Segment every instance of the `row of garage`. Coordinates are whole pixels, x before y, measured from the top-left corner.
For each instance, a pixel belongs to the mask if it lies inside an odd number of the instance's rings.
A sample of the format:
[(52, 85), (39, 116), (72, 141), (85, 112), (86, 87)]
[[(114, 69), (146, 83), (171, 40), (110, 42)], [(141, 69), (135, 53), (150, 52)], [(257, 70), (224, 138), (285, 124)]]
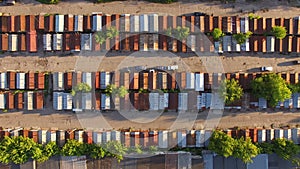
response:
[(121, 34), (117, 37), (112, 39), (107, 39), (105, 43), (100, 44), (95, 41), (95, 34), (89, 33), (70, 33), (56, 34), (58, 33), (40, 35), (35, 32), (29, 32), (31, 33), (19, 34), (0, 34), (0, 49), (4, 52), (37, 52), (40, 50), (47, 52), (62, 51), (80, 52), (81, 51), (111, 51), (109, 50), (118, 51), (160, 51), (181, 52), (185, 53), (190, 52), (253, 52), (271, 53), (273, 52), (284, 53), (300, 53), (300, 36), (286, 36), (283, 40), (277, 39), (273, 36), (252, 36), (243, 44), (238, 44), (232, 36), (225, 36), (220, 39), (222, 40), (214, 43), (212, 37), (199, 34), (190, 34), (186, 40), (180, 41), (162, 34)]
[[(138, 145), (143, 147), (156, 146), (160, 148), (171, 148), (177, 146), (182, 148), (185, 147), (207, 147), (209, 143), (209, 139), (213, 131), (207, 130), (183, 130), (171, 131), (165, 130), (161, 131), (135, 131), (131, 132), (125, 131), (96, 131), (74, 130), (34, 130), (12, 129), (2, 129), (0, 133), (2, 138), (5, 136), (19, 136), (30, 137), (36, 142), (43, 144), (47, 143), (52, 141), (57, 143), (58, 145), (63, 146), (65, 142), (69, 139), (74, 139), (80, 142), (101, 144), (113, 140), (119, 141), (127, 147), (132, 147)], [(242, 137), (249, 137), (254, 142), (269, 142), (274, 139), (279, 138), (285, 138), (292, 141), (296, 144), (300, 144), (300, 131), (298, 128), (288, 129), (290, 128), (282, 129), (261, 129), (253, 128), (255, 129), (224, 130), (229, 136), (237, 138)]]
[(95, 13), (91, 15), (62, 15), (58, 14), (52, 15), (34, 15), (4, 16), (0, 16), (0, 31), (4, 33), (10, 32), (11, 33), (36, 31), (51, 32), (92, 32), (105, 30), (107, 27), (114, 26), (121, 32), (129, 32), (133, 33), (148, 32), (148, 33), (161, 32), (165, 31), (169, 27), (175, 28), (178, 26), (190, 28), (190, 32), (204, 32), (206, 33), (211, 32), (215, 28), (219, 28), (226, 33), (237, 33), (250, 31), (255, 34), (259, 34), (261, 35), (266, 32), (270, 32), (270, 31), (274, 25), (286, 27), (288, 34), (295, 35), (300, 35), (300, 21), (299, 17), (289, 18), (266, 18), (252, 19), (248, 17), (228, 16), (196, 16), (190, 15), (176, 16), (172, 16), (152, 14), (142, 14), (138, 15), (122, 14), (115, 14), (111, 15), (99, 13)]
[(41, 90), (45, 89), (45, 75), (44, 73), (40, 73), (26, 72), (28, 73), (20, 72), (4, 72), (0, 73), (0, 89), (5, 90), (10, 90), (21, 89), (26, 90), (33, 90), (38, 89), (36, 90)]
[(11, 110), (42, 110), (44, 107), (44, 93), (41, 91), (26, 91), (22, 92), (9, 92), (1, 93), (0, 96), (0, 109)]

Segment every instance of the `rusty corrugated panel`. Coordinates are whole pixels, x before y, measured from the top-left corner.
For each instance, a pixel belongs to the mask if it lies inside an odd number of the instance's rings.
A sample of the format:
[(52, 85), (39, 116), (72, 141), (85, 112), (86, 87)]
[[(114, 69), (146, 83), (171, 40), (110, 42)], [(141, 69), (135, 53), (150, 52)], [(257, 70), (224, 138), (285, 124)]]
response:
[(142, 132), (140, 132), (140, 136), (141, 140), (140, 141), (140, 145), (144, 147), (148, 147), (149, 145), (149, 133), (146, 131)]
[(14, 72), (8, 72), (9, 87), (9, 89), (15, 89), (16, 87), (16, 73)]
[(276, 18), (275, 21), (275, 25), (278, 26), (284, 26), (284, 18)]
[(72, 48), (72, 49), (76, 51), (80, 51), (81, 47), (80, 49), (81, 41), (81, 37), (80, 33), (75, 33), (74, 35), (73, 33), (73, 38), (72, 43), (73, 41), (72, 45), (73, 43)]
[(100, 89), (100, 72), (95, 72), (95, 89)]
[(35, 23), (35, 16), (33, 15), (27, 15), (26, 18), (26, 31), (30, 31), (28, 32), (33, 31), (35, 31), (36, 27), (35, 26), (36, 21)]
[(26, 81), (27, 89), (33, 90), (34, 88), (35, 90), (35, 74), (32, 72), (30, 72), (26, 74)]
[(35, 16), (36, 25), (35, 23), (36, 26), (36, 29), (40, 30), (44, 30), (45, 28), (45, 20), (44, 15), (39, 15)]
[(27, 32), (27, 39), (26, 37), (27, 42), (27, 46), (28, 52), (37, 52), (37, 35), (35, 31), (30, 31), (32, 32)]
[(66, 15), (64, 15), (64, 23), (65, 21), (64, 26), (65, 27), (64, 30), (66, 31), (70, 31), (68, 32), (74, 31), (74, 16), (70, 14)]
[(63, 40), (64, 51), (70, 51), (71, 49), (71, 34), (69, 33), (65, 33), (63, 37), (64, 37)]
[(45, 89), (45, 75), (42, 73), (36, 73), (37, 79), (37, 83), (36, 88), (41, 89)]
[(156, 88), (156, 79), (157, 73), (155, 72), (150, 72), (149, 75), (148, 79), (149, 85), (150, 86), (148, 86), (150, 90), (155, 90)]
[(68, 90), (72, 89), (72, 81), (73, 73), (71, 72), (66, 72), (68, 73), (64, 73), (64, 85), (66, 90)]
[(18, 47), (19, 49), (17, 50), (24, 52), (27, 50), (26, 45), (26, 35), (24, 34), (19, 34), (18, 39), (19, 37), (18, 42)]
[(100, 110), (101, 108), (101, 93), (100, 92), (96, 92), (95, 95), (96, 98), (95, 107), (96, 110)]
[(130, 87), (128, 88), (135, 90), (139, 89), (139, 83), (138, 85), (139, 78), (139, 74), (137, 73), (130, 73)]
[(7, 51), (8, 49), (8, 34), (2, 34), (1, 37), (1, 50), (3, 51)]
[(97, 43), (95, 39), (95, 35), (93, 35), (92, 42), (92, 50), (96, 51), (100, 51), (101, 48), (99, 43)]
[(38, 130), (30, 130), (29, 133), (29, 138), (31, 138), (34, 142), (38, 143)]
[(149, 100), (149, 93), (139, 93), (138, 98), (139, 110), (149, 110), (149, 105), (150, 107)]
[(8, 105), (7, 103), (7, 108), (11, 110), (11, 109), (15, 109), (15, 105), (14, 94), (12, 92), (8, 92), (7, 95), (7, 99)]
[(300, 51), (300, 37), (298, 37), (294, 36), (292, 42), (293, 40), (292, 45), (292, 52), (294, 52), (299, 53)]
[(92, 24), (92, 20), (91, 17), (93, 17), (89, 15), (85, 15), (83, 18), (83, 30), (86, 31), (91, 31), (91, 30), (92, 26), (91, 28)]
[(84, 131), (83, 135), (83, 139), (84, 143), (91, 144), (93, 144), (93, 132), (91, 131)]
[(178, 93), (169, 93), (168, 109), (171, 110), (177, 110), (178, 106)]
[(204, 15), (204, 31), (205, 33), (212, 32), (213, 28), (213, 17), (211, 16), (206, 15), (205, 17)]
[(261, 52), (265, 53), (266, 51), (266, 37), (264, 36), (259, 36), (259, 52)]
[(50, 16), (45, 16), (45, 32), (53, 32), (54, 30), (54, 15), (48, 15)]
[(8, 20), (9, 16), (0, 16), (1, 22), (1, 32), (3, 33), (8, 32), (8, 22), (9, 24)]
[(140, 35), (136, 34), (138, 35), (134, 35), (134, 40), (133, 38), (134, 42), (133, 46), (134, 48), (133, 49), (134, 51), (138, 51), (139, 49), (139, 43)]
[(124, 72), (122, 77), (123, 77), (121, 81), (122, 81), (124, 86), (125, 86), (126, 89), (129, 89), (130, 83), (130, 74), (128, 72)]
[(15, 98), (17, 102), (17, 107), (15, 108), (19, 109), (23, 109), (24, 107), (24, 103), (23, 105), (24, 99), (23, 93), (17, 93), (15, 96)]
[(11, 32), (16, 32), (16, 28), (15, 24), (16, 20), (16, 16), (9, 16), (8, 19), (8, 31)]
[(34, 94), (35, 108), (39, 110), (42, 109), (43, 109), (44, 100), (44, 96), (43, 92), (37, 92), (35, 93)]

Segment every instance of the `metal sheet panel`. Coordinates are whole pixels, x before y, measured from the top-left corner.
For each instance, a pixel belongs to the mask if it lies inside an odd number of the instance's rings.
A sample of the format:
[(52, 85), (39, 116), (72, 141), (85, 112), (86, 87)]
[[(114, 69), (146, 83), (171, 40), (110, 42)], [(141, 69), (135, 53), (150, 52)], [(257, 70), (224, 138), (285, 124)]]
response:
[(63, 93), (61, 92), (53, 92), (53, 108), (56, 110), (62, 110), (63, 108)]
[(83, 15), (75, 15), (74, 19), (75, 17), (74, 30), (76, 32), (82, 32), (83, 30)]
[(52, 49), (52, 35), (50, 34), (44, 34), (43, 37), (43, 49), (46, 51), (51, 51)]
[(93, 15), (93, 20), (92, 31), (102, 31), (102, 16), (100, 15)]
[(64, 32), (64, 15), (55, 15), (55, 32)]
[(25, 73), (17, 73), (17, 89), (25, 89)]
[(81, 50), (85, 50), (90, 51), (92, 50), (92, 34), (90, 33), (88, 34), (81, 34)]
[(53, 50), (59, 51), (62, 50), (62, 44), (63, 46), (62, 38), (62, 34), (54, 34), (53, 37)]
[(187, 107), (188, 103), (187, 105), (188, 99), (188, 93), (179, 93), (178, 96), (178, 110), (187, 110)]

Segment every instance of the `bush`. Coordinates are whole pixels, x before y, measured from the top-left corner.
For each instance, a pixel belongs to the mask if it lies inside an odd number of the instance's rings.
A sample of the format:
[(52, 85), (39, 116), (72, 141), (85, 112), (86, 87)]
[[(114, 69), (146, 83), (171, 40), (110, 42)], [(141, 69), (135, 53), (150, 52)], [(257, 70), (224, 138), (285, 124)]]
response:
[(252, 34), (252, 33), (253, 32), (249, 31), (245, 33), (240, 33), (233, 35), (233, 37), (237, 42), (238, 44), (242, 44), (246, 42), (247, 38), (248, 40)]
[(46, 4), (56, 4), (60, 1), (58, 0), (37, 0), (38, 2)]
[(217, 28), (215, 28), (212, 33), (212, 35), (214, 39), (214, 40), (219, 41), (220, 38), (224, 36), (224, 34), (221, 29)]
[(273, 28), (272, 26), (272, 31), (271, 31), (274, 36), (278, 39), (282, 39), (285, 38), (287, 31), (285, 27), (279, 26), (274, 26)]

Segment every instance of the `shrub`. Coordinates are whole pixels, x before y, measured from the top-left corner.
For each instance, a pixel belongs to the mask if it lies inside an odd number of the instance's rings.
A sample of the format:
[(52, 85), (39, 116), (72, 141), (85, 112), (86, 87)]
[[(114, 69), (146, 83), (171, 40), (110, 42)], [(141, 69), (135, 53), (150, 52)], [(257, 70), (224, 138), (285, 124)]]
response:
[(236, 40), (238, 44), (242, 44), (246, 42), (247, 38), (248, 40), (252, 34), (253, 33), (249, 31), (245, 33), (240, 33), (233, 35), (234, 39)]
[(272, 31), (271, 31), (274, 36), (278, 39), (282, 39), (285, 38), (287, 31), (285, 27), (279, 26), (274, 26), (273, 28), (272, 26)]
[(217, 28), (215, 28), (212, 33), (212, 35), (214, 39), (214, 40), (219, 41), (220, 38), (224, 36), (224, 34), (221, 29)]

